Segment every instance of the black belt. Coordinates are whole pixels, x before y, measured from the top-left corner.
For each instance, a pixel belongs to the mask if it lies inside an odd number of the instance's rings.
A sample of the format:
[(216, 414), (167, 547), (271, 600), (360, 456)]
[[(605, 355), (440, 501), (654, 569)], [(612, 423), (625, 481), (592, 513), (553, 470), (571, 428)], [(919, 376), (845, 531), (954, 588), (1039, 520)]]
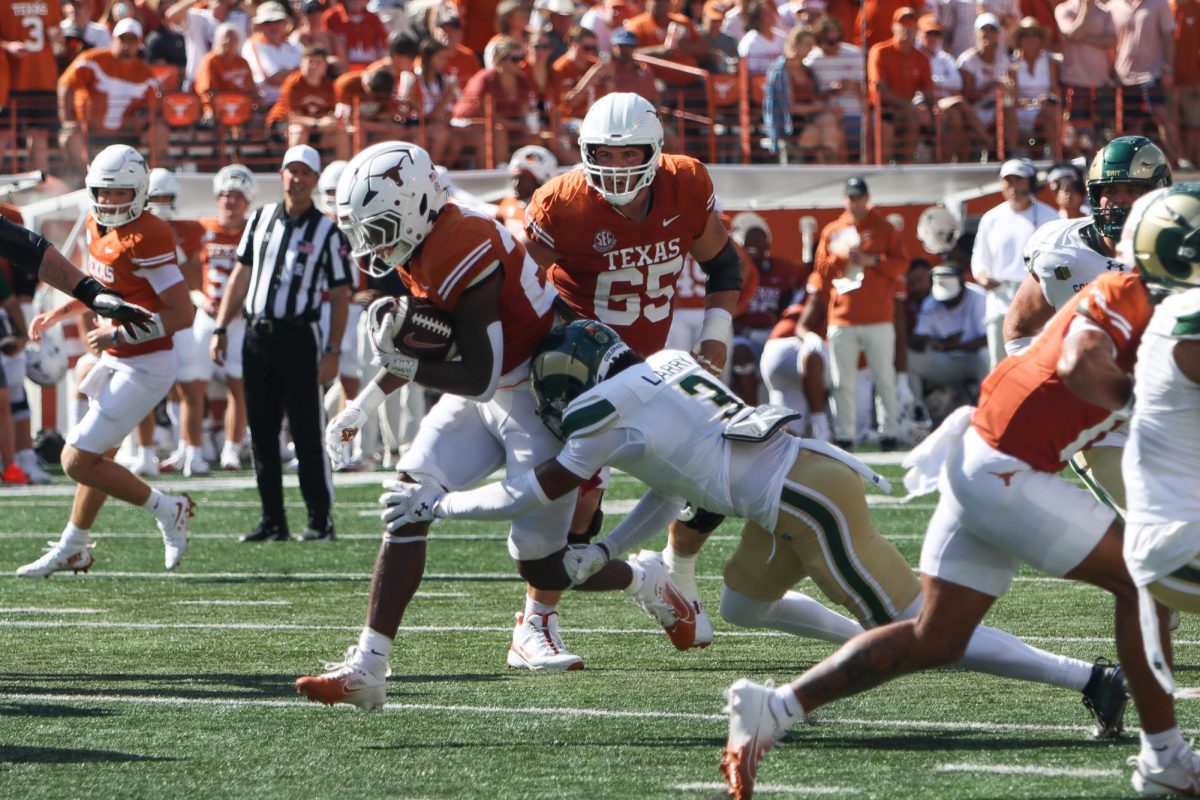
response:
[(245, 321), (248, 330), (261, 335), (269, 335), (286, 332), (290, 333), (306, 328), (312, 323), (319, 319), (319, 313), (314, 311), (304, 313), (301, 317), (279, 318), (272, 318), (261, 316), (245, 315)]

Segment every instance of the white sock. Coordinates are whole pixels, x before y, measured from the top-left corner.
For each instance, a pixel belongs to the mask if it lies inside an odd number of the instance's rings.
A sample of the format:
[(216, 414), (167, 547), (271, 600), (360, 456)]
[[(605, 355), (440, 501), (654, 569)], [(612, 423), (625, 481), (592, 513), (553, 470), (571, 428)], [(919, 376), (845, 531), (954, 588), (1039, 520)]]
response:
[(830, 441), (832, 438), (832, 431), (829, 419), (826, 412), (813, 412), (810, 416), (810, 427), (813, 438), (823, 441)]
[(1080, 691), (1085, 687), (1092, 673), (1092, 664), (1045, 651), (1029, 645), (1010, 633), (986, 626), (979, 626), (972, 635), (963, 658), (956, 665), (976, 671), (999, 676), (1044, 683), (1061, 688)]
[(167, 406), (167, 415), (171, 425), (171, 432), (177, 436), (181, 436), (181, 422), (182, 418), (181, 409), (181, 403), (174, 401), (168, 401)]
[(534, 614), (545, 616), (556, 611), (557, 604), (544, 604), (533, 599), (533, 597), (527, 594), (525, 604), (524, 615), (525, 619)]
[(138, 455), (140, 459), (156, 459), (156, 455), (153, 446), (144, 446), (138, 445)]
[(839, 644), (862, 632), (864, 628), (855, 621), (821, 604), (815, 600), (799, 592), (789, 591), (780, 600), (773, 603), (753, 599), (726, 587), (722, 594), (720, 612), (723, 619), (741, 627), (771, 629), (806, 638), (811, 638)]
[(1143, 730), (1140, 735), (1141, 741), (1141, 759), (1154, 767), (1163, 767), (1170, 763), (1179, 749), (1189, 747), (1182, 736), (1181, 729), (1177, 726), (1159, 733), (1148, 734)]
[(677, 552), (669, 542), (662, 552), (663, 560), (674, 583), (687, 600), (692, 601), (701, 600), (695, 576), (697, 554), (686, 555)]
[(630, 584), (623, 591), (628, 595), (633, 596), (637, 594), (643, 586), (645, 579), (645, 570), (639, 565), (632, 562), (628, 562), (632, 572), (632, 579)]
[(60, 537), (60, 543), (66, 546), (83, 546), (90, 543), (90, 530), (79, 528), (69, 521)]
[(786, 684), (775, 689), (768, 701), (769, 708), (779, 725), (781, 733), (795, 724), (804, 720), (805, 712), (790, 685)]
[(241, 442), (233, 442), (226, 440), (223, 445), (223, 452), (231, 453), (239, 456), (241, 449)]
[(198, 447), (188, 444), (184, 444), (184, 457), (188, 460), (195, 460), (198, 456)]
[(166, 521), (173, 521), (176, 515), (176, 511), (172, 506), (177, 497), (173, 495), (166, 495), (154, 488), (150, 489), (150, 497), (142, 507), (148, 511), (158, 519)]
[(358, 641), (358, 652), (369, 669), (378, 666), (385, 671), (387, 660), (393, 645), (392, 639), (364, 625)]

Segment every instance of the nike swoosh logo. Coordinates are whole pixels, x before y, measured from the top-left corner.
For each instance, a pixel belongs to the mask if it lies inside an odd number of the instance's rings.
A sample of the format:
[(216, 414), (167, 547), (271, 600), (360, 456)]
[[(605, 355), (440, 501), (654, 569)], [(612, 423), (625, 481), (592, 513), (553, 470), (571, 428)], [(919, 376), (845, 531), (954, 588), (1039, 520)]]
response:
[(414, 339), (412, 333), (406, 334), (403, 340), (405, 346), (417, 349), (437, 349), (442, 347), (444, 345), (435, 343), (433, 344), (420, 342)]
[(668, 226), (678, 219), (682, 215), (675, 215), (662, 221), (662, 225), (664, 228)]

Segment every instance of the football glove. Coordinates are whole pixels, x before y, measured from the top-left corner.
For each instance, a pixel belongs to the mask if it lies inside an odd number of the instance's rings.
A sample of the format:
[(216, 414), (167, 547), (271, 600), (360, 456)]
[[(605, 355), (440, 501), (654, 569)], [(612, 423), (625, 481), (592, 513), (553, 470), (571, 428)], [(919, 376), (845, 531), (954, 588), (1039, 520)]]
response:
[(380, 498), (380, 503), (386, 507), (380, 517), (386, 524), (389, 533), (395, 533), (407, 525), (434, 521), (436, 517), (434, 510), (435, 506), (446, 494), (445, 490), (437, 483), (414, 483), (395, 480), (384, 482), (384, 488), (388, 490)]
[(406, 381), (413, 381), (419, 364), (418, 359), (405, 354), (396, 352), (390, 353), (385, 353), (377, 351), (371, 363), (376, 366), (381, 366), (390, 373)]
[(109, 291), (102, 291), (94, 295), (91, 302), (83, 301), (100, 316), (110, 319), (124, 327), (131, 340), (136, 341), (137, 336), (151, 332), (155, 322), (154, 315), (145, 308), (126, 302), (119, 294)]
[(397, 298), (385, 296), (379, 298), (370, 304), (367, 310), (368, 324), (368, 336), (373, 352), (380, 356), (398, 353), (394, 343), (397, 304)]
[(345, 408), (328, 423), (325, 433), (326, 449), (334, 469), (339, 469), (347, 464), (350, 460), (352, 441), (368, 419), (367, 411), (353, 403), (348, 403)]
[(595, 543), (585, 546), (569, 547), (563, 555), (563, 566), (573, 585), (577, 586), (585, 582), (603, 568), (611, 559), (610, 554), (607, 547), (601, 543)]

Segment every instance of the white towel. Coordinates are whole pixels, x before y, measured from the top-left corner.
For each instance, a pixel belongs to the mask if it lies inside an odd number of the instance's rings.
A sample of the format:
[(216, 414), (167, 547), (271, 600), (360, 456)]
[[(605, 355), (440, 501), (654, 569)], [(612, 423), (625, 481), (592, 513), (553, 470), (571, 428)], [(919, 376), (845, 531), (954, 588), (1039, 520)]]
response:
[(971, 406), (963, 406), (946, 418), (941, 425), (904, 459), (902, 466), (906, 469), (904, 484), (909, 493), (902, 502), (936, 491), (941, 470), (952, 448), (961, 438), (970, 424), (975, 407)]

